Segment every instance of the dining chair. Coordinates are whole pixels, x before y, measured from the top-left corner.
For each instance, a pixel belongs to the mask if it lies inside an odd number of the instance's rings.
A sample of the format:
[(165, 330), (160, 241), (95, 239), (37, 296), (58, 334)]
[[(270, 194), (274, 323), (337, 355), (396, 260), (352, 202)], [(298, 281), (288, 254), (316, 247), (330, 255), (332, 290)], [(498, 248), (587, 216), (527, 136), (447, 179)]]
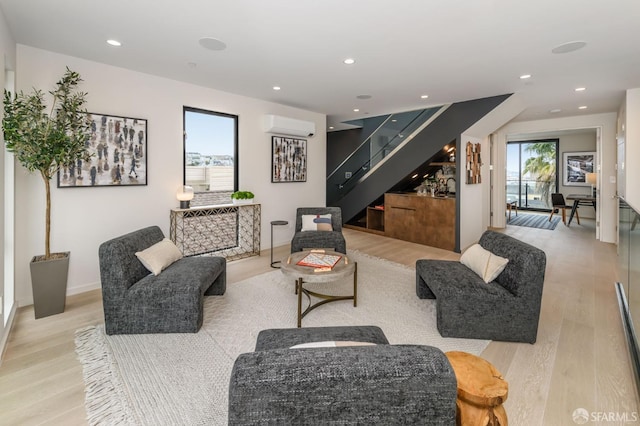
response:
[[(560, 211), (562, 212), (562, 221), (566, 226), (566, 213), (567, 209), (571, 210), (573, 206), (571, 205), (567, 205), (565, 201), (564, 197), (562, 193), (551, 193), (552, 204), (552, 208), (549, 220), (550, 222), (554, 214)], [(580, 221), (578, 211), (576, 206), (575, 216), (577, 221), (580, 225)]]

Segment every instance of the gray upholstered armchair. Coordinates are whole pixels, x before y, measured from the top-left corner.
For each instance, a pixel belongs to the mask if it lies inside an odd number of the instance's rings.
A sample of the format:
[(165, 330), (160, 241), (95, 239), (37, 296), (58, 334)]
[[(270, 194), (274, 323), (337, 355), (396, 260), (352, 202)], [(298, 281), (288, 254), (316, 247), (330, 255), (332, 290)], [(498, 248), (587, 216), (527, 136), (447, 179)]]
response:
[(505, 268), (493, 281), (486, 283), (474, 272), (458, 261), (431, 260), (421, 259), (416, 262), (416, 290), (418, 298), (436, 298), (437, 322), (437, 329), (443, 337), (458, 337), (536, 343), (546, 263), (546, 255), (542, 250), (507, 235), (493, 231), (485, 231), (479, 241), (480, 246), (498, 256), (509, 259)]
[(102, 243), (99, 248), (99, 259), (106, 334), (175, 333), (197, 332), (203, 323), (203, 295), (224, 295), (226, 288), (226, 259), (219, 257), (185, 257), (173, 263), (157, 275), (151, 274), (134, 254), (142, 251), (163, 240), (164, 235), (158, 226), (151, 226), (127, 234)]
[[(302, 207), (297, 209), (295, 233), (291, 243), (291, 253), (313, 248), (329, 248), (341, 253), (346, 253), (346, 243), (342, 231), (342, 216), (340, 207)], [(303, 230), (303, 216), (309, 216), (312, 215), (331, 215), (331, 226), (332, 230)]]
[[(420, 345), (390, 345), (380, 328), (373, 326), (347, 326), (262, 330), (258, 336), (255, 352), (242, 354), (236, 359), (231, 375), (229, 390), (229, 425), (325, 425), (329, 424), (394, 425), (416, 424), (455, 425), (457, 385), (455, 374), (446, 356), (438, 348)], [(339, 347), (289, 348), (304, 343), (327, 341), (368, 342), (376, 345)]]

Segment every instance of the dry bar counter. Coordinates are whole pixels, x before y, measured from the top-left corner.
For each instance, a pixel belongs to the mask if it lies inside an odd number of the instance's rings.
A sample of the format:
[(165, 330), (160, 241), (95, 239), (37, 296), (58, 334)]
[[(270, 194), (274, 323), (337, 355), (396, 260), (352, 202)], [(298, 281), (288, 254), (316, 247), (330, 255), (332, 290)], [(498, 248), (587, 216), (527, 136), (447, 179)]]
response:
[(455, 247), (456, 202), (455, 197), (442, 197), (427, 195), (419, 195), (415, 193), (386, 193), (384, 200), (384, 217), (385, 235), (389, 237), (431, 246), (453, 251)]

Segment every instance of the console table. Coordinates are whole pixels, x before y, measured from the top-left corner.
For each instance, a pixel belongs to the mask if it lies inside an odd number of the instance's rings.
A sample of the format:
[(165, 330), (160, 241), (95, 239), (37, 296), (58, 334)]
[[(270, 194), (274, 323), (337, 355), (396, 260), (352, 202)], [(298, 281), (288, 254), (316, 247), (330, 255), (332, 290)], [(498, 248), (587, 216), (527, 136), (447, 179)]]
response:
[(224, 205), (201, 206), (185, 209), (176, 208), (170, 211), (170, 238), (182, 252), (184, 256), (190, 256), (208, 254), (225, 257), (229, 261), (261, 254), (260, 252), (261, 204), (245, 204), (241, 205), (223, 204)]

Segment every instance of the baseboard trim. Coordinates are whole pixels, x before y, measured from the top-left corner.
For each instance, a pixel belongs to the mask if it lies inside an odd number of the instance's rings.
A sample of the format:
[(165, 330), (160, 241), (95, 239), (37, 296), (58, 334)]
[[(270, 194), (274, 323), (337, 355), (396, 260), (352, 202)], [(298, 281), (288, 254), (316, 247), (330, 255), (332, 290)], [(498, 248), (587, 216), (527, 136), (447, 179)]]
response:
[(629, 310), (627, 298), (622, 283), (616, 281), (615, 287), (621, 315), (622, 323), (626, 339), (630, 361), (634, 375), (636, 387), (637, 395), (640, 395), (640, 350)]
[(101, 284), (99, 280), (96, 282), (90, 283), (78, 286), (75, 286), (71, 288), (67, 288), (67, 296), (69, 296), (74, 295), (101, 288)]
[(2, 363), (10, 334), (11, 334), (12, 327), (14, 322), (15, 316), (17, 309), (17, 303), (14, 301), (6, 326), (4, 328), (4, 332), (0, 341), (0, 366)]

